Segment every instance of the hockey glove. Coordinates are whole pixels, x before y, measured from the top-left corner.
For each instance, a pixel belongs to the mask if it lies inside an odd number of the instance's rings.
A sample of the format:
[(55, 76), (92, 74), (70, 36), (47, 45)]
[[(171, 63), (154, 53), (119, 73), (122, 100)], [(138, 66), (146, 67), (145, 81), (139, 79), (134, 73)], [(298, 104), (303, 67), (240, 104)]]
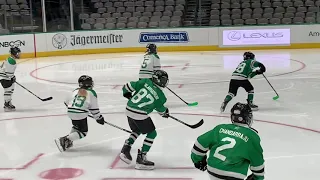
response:
[(130, 100), (132, 98), (132, 94), (130, 92), (126, 92), (128, 93), (123, 94), (124, 97)]
[(162, 115), (163, 118), (169, 118), (169, 112), (168, 107), (166, 110)]
[(194, 163), (194, 166), (198, 169), (202, 171), (208, 170), (207, 169), (207, 156), (204, 156), (202, 160), (196, 163)]
[(248, 180), (254, 180), (254, 175), (252, 174), (250, 175), (245, 179)]
[(12, 78), (11, 76), (11, 81), (13, 84), (16, 80), (16, 77), (14, 76)]
[(98, 123), (102, 125), (104, 125), (105, 121), (104, 123), (104, 118), (101, 114), (100, 117), (96, 120), (97, 122)]

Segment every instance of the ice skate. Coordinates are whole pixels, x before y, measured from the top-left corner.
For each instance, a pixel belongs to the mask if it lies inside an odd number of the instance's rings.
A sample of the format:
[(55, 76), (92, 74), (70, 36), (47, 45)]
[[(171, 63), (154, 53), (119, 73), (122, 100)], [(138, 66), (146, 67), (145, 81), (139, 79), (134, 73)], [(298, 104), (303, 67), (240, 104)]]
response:
[(65, 151), (73, 146), (73, 142), (66, 136), (62, 137), (58, 139), (55, 139), (55, 142), (60, 152), (61, 152)]
[(223, 102), (220, 108), (220, 112), (223, 113), (224, 112), (227, 105), (227, 102)]
[(139, 149), (138, 151), (138, 155), (137, 157), (135, 169), (142, 170), (153, 170), (154, 168), (154, 162), (148, 161), (146, 157), (146, 153), (142, 152)]
[(131, 149), (131, 147), (126, 141), (122, 148), (120, 155), (119, 155), (121, 160), (128, 164), (130, 164), (132, 161), (132, 157), (130, 153)]
[(7, 101), (9, 102), (5, 102), (4, 105), (4, 111), (7, 112), (15, 111), (16, 110), (14, 105), (12, 105), (11, 101)]
[(248, 104), (253, 111), (257, 111), (258, 110), (258, 106), (252, 103), (252, 101), (247, 100)]

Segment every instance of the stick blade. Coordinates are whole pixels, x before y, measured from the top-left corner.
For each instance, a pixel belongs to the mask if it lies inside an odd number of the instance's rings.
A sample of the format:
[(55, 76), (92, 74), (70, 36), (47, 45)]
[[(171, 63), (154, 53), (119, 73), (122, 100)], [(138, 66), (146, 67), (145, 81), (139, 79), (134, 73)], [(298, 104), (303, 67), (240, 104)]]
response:
[(192, 103), (188, 103), (188, 106), (197, 106), (198, 104), (198, 102), (194, 102)]
[(196, 124), (188, 126), (191, 127), (193, 129), (200, 127), (204, 122), (204, 121), (202, 118), (201, 121), (200, 121)]
[(279, 96), (275, 96), (274, 98), (273, 96), (273, 100), (275, 100), (279, 99)]
[(53, 99), (53, 97), (47, 97), (49, 98), (41, 99), (43, 101), (48, 101)]

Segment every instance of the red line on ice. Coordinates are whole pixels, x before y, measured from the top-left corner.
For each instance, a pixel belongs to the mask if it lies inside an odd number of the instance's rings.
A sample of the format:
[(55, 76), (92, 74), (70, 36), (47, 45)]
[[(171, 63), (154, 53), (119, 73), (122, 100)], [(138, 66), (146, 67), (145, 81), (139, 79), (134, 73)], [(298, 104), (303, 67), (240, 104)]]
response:
[(44, 155), (44, 153), (41, 153), (39, 154), (30, 161), (26, 163), (26, 164), (21, 167), (15, 168), (0, 168), (0, 170), (23, 170), (28, 168), (33, 164), (40, 159), (40, 157)]

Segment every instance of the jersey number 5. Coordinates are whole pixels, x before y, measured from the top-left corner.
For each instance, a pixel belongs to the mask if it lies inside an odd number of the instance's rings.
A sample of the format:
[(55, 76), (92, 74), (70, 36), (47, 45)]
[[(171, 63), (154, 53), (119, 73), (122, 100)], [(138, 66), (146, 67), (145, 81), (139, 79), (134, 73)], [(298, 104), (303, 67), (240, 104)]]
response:
[(242, 73), (243, 72), (246, 65), (246, 63), (240, 63), (236, 69), (237, 74), (238, 73)]
[(138, 106), (140, 108), (144, 107), (144, 106), (152, 104), (154, 101), (154, 99), (151, 94), (149, 94), (147, 90), (144, 88), (142, 88), (136, 95), (132, 97), (131, 101), (134, 103), (138, 103), (145, 97), (147, 97), (148, 101), (140, 103)]
[(226, 156), (223, 155), (219, 153), (219, 152), (224, 150), (233, 148), (236, 144), (236, 140), (232, 138), (228, 137), (223, 138), (221, 141), (226, 141), (230, 142), (229, 144), (225, 144), (218, 147), (215, 152), (214, 154), (214, 158), (215, 157), (221, 160), (221, 161), (225, 161), (226, 160)]
[(141, 66), (142, 68), (146, 68), (148, 64), (148, 60), (150, 60), (148, 58), (144, 58), (144, 60)]

